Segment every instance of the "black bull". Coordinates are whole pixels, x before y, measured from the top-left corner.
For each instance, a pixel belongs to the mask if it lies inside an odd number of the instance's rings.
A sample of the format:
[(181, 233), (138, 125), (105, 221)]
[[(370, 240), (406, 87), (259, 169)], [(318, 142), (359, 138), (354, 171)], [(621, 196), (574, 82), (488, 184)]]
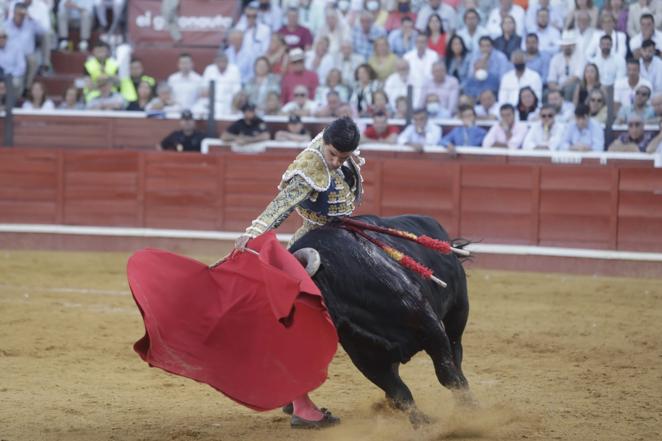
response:
[[(435, 275), (447, 283), (447, 287), (443, 288), (395, 262), (373, 243), (337, 226), (323, 226), (308, 233), (292, 245), (291, 252), (310, 247), (320, 252), (321, 265), (313, 278), (322, 292), (327, 307), (338, 332), (340, 342), (356, 367), (371, 381), (384, 391), (388, 400), (397, 408), (410, 412), (410, 418), (414, 424), (425, 418), (415, 407), (412, 393), (399, 376), (399, 365), (408, 361), (421, 350), (425, 350), (432, 359), (437, 377), (441, 384), (455, 392), (462, 402), (471, 401), (467, 381), (461, 370), (462, 354), (461, 338), (468, 318), (469, 307), (465, 272), (459, 259), (454, 255), (444, 255), (407, 240), (379, 234), (381, 240), (412, 257), (433, 270)], [(446, 231), (432, 218), (414, 215), (385, 218), (370, 216), (358, 216), (360, 221), (398, 229), (443, 240), (450, 240)]]

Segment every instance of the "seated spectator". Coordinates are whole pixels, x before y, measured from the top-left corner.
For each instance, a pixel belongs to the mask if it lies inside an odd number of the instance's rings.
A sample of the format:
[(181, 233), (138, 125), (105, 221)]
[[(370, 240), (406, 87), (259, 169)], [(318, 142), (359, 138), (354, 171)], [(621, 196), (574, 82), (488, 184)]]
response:
[(344, 84), (340, 70), (336, 68), (332, 68), (327, 75), (325, 83), (317, 88), (315, 100), (317, 104), (323, 106), (325, 103), (329, 92), (333, 91), (337, 93), (341, 102), (348, 102), (351, 94), (350, 88)]
[(628, 31), (628, 18), (629, 12), (628, 7), (624, 4), (626, 0), (606, 0), (603, 7), (603, 11), (608, 11), (614, 16), (616, 21), (616, 25), (615, 29), (626, 34), (634, 35), (639, 31), (635, 31), (630, 34)]
[(249, 3), (249, 5), (254, 6), (258, 11), (258, 18), (259, 22), (269, 26), (272, 32), (276, 32), (283, 27), (284, 17), (283, 11), (280, 6), (280, 2), (275, 2), (271, 0), (257, 0)]
[(506, 73), (512, 69), (512, 66), (508, 59), (504, 54), (493, 47), (493, 40), (487, 36), (482, 36), (479, 41), (479, 50), (472, 54), (471, 63), (475, 70), (476, 64), (480, 63), (482, 69), (486, 69), (489, 74), (496, 78), (502, 78)]
[(604, 151), (604, 132), (601, 126), (595, 121), (589, 117), (589, 111), (587, 106), (579, 104), (575, 110), (575, 121), (567, 125), (563, 141), (559, 150), (581, 151), (579, 152), (591, 151), (600, 152)]
[(375, 143), (396, 144), (399, 132), (399, 127), (388, 123), (388, 118), (386, 114), (382, 112), (376, 112), (373, 117), (373, 124), (367, 126), (362, 135), (361, 143)]
[(251, 79), (245, 85), (244, 90), (248, 98), (248, 101), (255, 104), (258, 112), (265, 112), (267, 96), (272, 92), (280, 93), (280, 76), (271, 73), (271, 67), (268, 58), (264, 57), (259, 57), (254, 64), (254, 73)]
[(446, 53), (447, 39), (448, 38), (442, 22), (441, 18), (438, 14), (434, 13), (429, 16), (426, 28), (425, 29), (425, 33), (427, 37), (427, 42), (428, 48), (436, 52), (439, 58), (442, 60)]
[(631, 58), (627, 63), (627, 76), (619, 79), (615, 81), (613, 94), (614, 108), (616, 113), (623, 106), (631, 105), (634, 101), (635, 94), (640, 86), (647, 86), (649, 90), (652, 90), (652, 86), (649, 81), (641, 77), (640, 72), (640, 66), (639, 62)]
[(296, 115), (300, 117), (311, 116), (315, 110), (316, 106), (315, 102), (309, 99), (307, 87), (303, 85), (299, 85), (295, 87), (294, 94), (294, 99), (283, 106), (282, 111), (285, 114)]
[(39, 81), (35, 81), (32, 85), (28, 94), (28, 99), (22, 104), (22, 109), (31, 110), (51, 110), (55, 109), (53, 101), (48, 98), (45, 87), (43, 83)]
[(395, 70), (396, 63), (398, 58), (394, 53), (390, 51), (386, 37), (380, 37), (374, 43), (374, 52), (368, 63), (376, 73), (379, 81), (384, 82)]
[(407, 98), (403, 96), (399, 96), (395, 101), (395, 108), (393, 118), (404, 119), (408, 118), (409, 107), (408, 105)]
[(639, 114), (631, 113), (628, 118), (627, 123), (628, 128), (626, 133), (624, 133), (617, 137), (609, 146), (608, 151), (613, 152), (646, 152), (650, 143), (653, 138), (653, 133), (645, 132), (644, 127), (644, 121)]
[(305, 51), (309, 50), (313, 44), (313, 37), (309, 29), (299, 23), (299, 12), (297, 8), (291, 6), (287, 8), (286, 19), (286, 23), (278, 32), (278, 34), (282, 35), (288, 48), (291, 49), (297, 47)]
[(427, 37), (423, 34), (419, 34), (416, 38), (416, 45), (415, 49), (405, 54), (402, 58), (409, 63), (410, 72), (409, 79), (415, 90), (415, 97), (414, 102), (419, 102), (420, 98), (420, 90), (425, 82), (431, 78), (432, 72), (432, 66), (435, 62), (439, 61), (439, 57), (437, 53), (427, 47)]
[(232, 99), (242, 88), (241, 74), (238, 67), (230, 62), (227, 54), (223, 52), (218, 52), (215, 57), (214, 62), (206, 67), (201, 78), (207, 90), (212, 80), (215, 84), (214, 90), (215, 108), (215, 112), (220, 115), (226, 115), (232, 113), (231, 107)]
[(40, 54), (37, 50), (37, 46), (39, 39), (45, 37), (47, 30), (42, 27), (38, 22), (28, 15), (27, 7), (25, 3), (17, 3), (14, 8), (13, 15), (6, 20), (5, 25), (5, 30), (9, 39), (9, 44), (14, 45), (21, 51), (27, 62), (27, 69), (25, 81), (25, 88), (30, 87), (40, 67), (50, 64), (50, 59), (46, 57), (45, 53), (49, 54), (50, 48), (45, 49), (43, 40), (41, 44), (41, 60)]
[(408, 125), (398, 137), (398, 144), (407, 145), (413, 147), (419, 151), (422, 151), (424, 146), (429, 145), (437, 145), (441, 139), (441, 127), (429, 120), (426, 109), (422, 108), (417, 108), (413, 114), (412, 123)]
[(309, 142), (312, 138), (310, 133), (304, 126), (299, 115), (290, 115), (287, 124), (287, 130), (280, 130), (276, 132), (274, 140), (279, 141), (285, 141), (305, 143)]
[[(126, 0), (94, 0), (95, 9), (97, 20), (103, 31), (110, 35), (114, 35), (118, 34), (119, 28), (123, 15), (122, 14)], [(112, 11), (112, 15), (113, 19), (109, 26), (107, 18), (107, 12), (108, 10)]]
[(662, 3), (652, 0), (639, 0), (635, 1), (629, 2), (629, 12), (627, 15), (627, 29), (622, 31), (628, 33), (631, 37), (642, 31), (641, 20), (642, 15), (647, 13), (652, 15), (658, 24), (662, 23)]
[(500, 86), (501, 78), (489, 72), (487, 63), (489, 62), (484, 59), (477, 59), (473, 65), (472, 72), (464, 81), (462, 88), (465, 94), (476, 100), (484, 90), (491, 90), (496, 95)]
[[(558, 53), (559, 47), (559, 40), (561, 40), (561, 34), (559, 30), (550, 24), (550, 11), (547, 7), (537, 9), (536, 19), (537, 18), (536, 26), (528, 31), (534, 33), (538, 36), (540, 51), (552, 54)], [(575, 37), (573, 32), (573, 37)]]
[(527, 86), (521, 89), (520, 90), (516, 109), (517, 107), (518, 119), (521, 121), (535, 121), (538, 117), (539, 101), (532, 88)]
[(532, 123), (523, 141), (522, 149), (527, 150), (549, 150), (554, 151), (559, 149), (565, 133), (565, 126), (562, 122), (557, 122), (555, 118), (556, 114), (555, 108), (552, 105), (548, 104), (542, 106), (540, 113), (540, 120)]
[[(463, 15), (464, 27), (456, 32), (456, 35), (461, 38), (463, 45), (467, 48), (469, 52), (477, 52), (479, 48), (479, 39), (484, 36), (487, 36), (487, 31), (484, 27), (480, 25), (481, 18), (479, 12), (474, 8), (467, 6), (467, 8)], [(452, 72), (450, 68), (448, 72)]]
[(69, 87), (65, 92), (63, 99), (58, 108), (62, 110), (81, 110), (85, 109), (85, 104), (82, 102), (79, 91), (76, 87)]
[(515, 33), (516, 28), (515, 19), (511, 16), (505, 16), (502, 21), (501, 25), (502, 33), (494, 41), (494, 49), (495, 49), (503, 53), (507, 59), (511, 59), (512, 54), (515, 50), (519, 50), (522, 45), (522, 37)]
[(282, 115), (281, 106), (280, 94), (276, 91), (272, 91), (267, 94), (265, 106), (263, 113), (263, 115), (275, 116)]
[(633, 35), (635, 34), (630, 35), (629, 48), (635, 58), (639, 59), (643, 41), (648, 40), (652, 40), (657, 47), (662, 47), (662, 32), (656, 29), (654, 15), (647, 13), (642, 15), (640, 19), (641, 31), (639, 34)]
[(26, 69), (26, 60), (22, 50), (16, 42), (9, 43), (8, 35), (6, 30), (0, 26), (0, 68), (5, 75), (10, 74), (13, 76), (14, 87), (18, 95), (21, 95)]
[(596, 27), (598, 20), (598, 8), (594, 5), (592, 0), (574, 0), (574, 10), (570, 11), (570, 13), (567, 13), (564, 22), (564, 29), (570, 29), (574, 27), (578, 20), (579, 14), (583, 12), (587, 14), (590, 18), (590, 23), (592, 27)]
[(235, 115), (236, 114), (241, 113), (241, 110), (245, 104), (250, 103), (247, 94), (242, 90), (237, 93), (232, 97), (231, 106), (231, 114)]
[(600, 81), (600, 74), (597, 66), (593, 63), (589, 63), (585, 65), (583, 74), (578, 86), (575, 90), (573, 98), (573, 102), (575, 106), (579, 104), (588, 104), (588, 97), (593, 89), (601, 89), (602, 85)]
[[(413, 10), (411, 3), (411, 0), (397, 0), (394, 8), (389, 10), (387, 18), (384, 27), (387, 32), (391, 34), (396, 31), (402, 29), (402, 24), (406, 19), (411, 23), (411, 27), (413, 30), (413, 22), (416, 18), (416, 14)], [(399, 56), (403, 54), (398, 54)], [(412, 45), (413, 47), (413, 40)]]
[(440, 102), (439, 98), (436, 94), (430, 93), (425, 98), (425, 102), (421, 104), (426, 110), (428, 114), (429, 118), (433, 119), (446, 118), (451, 118), (452, 116), (449, 110), (443, 107)]
[(383, 88), (388, 97), (392, 100), (396, 100), (402, 97), (407, 97), (408, 86), (412, 85), (410, 78), (410, 70), (409, 63), (403, 59), (398, 59), (396, 63), (396, 71), (387, 78)]
[(549, 68), (552, 56), (549, 52), (541, 52), (539, 49), (539, 43), (538, 36), (534, 33), (530, 33), (526, 36), (525, 43), (525, 58), (526, 66), (540, 75), (543, 84), (546, 84), (549, 76)]
[(462, 126), (453, 128), (450, 132), (441, 139), (440, 144), (448, 149), (449, 153), (455, 153), (455, 146), (467, 146), (480, 147), (487, 133), (485, 129), (476, 125), (476, 114), (473, 107), (462, 107), (459, 112)]
[(309, 50), (305, 53), (305, 60), (304, 65), (307, 70), (315, 72), (320, 80), (327, 77), (328, 72), (333, 66), (333, 57), (328, 53), (329, 44), (329, 40), (326, 36), (322, 36), (315, 41), (315, 45), (313, 49)]
[(549, 24), (558, 30), (561, 31), (564, 27), (565, 12), (563, 6), (558, 4), (552, 5), (550, 0), (538, 0), (529, 2), (526, 12), (526, 28), (528, 32), (532, 33), (537, 26), (538, 16), (538, 11), (544, 8), (549, 11)]
[[(433, 64), (432, 69), (432, 78), (424, 83), (421, 94), (424, 99), (430, 94), (436, 95), (439, 99), (440, 106), (448, 111), (449, 115), (454, 115), (456, 111), (460, 88), (458, 80), (455, 77), (447, 75), (445, 64), (440, 61)], [(420, 105), (424, 105), (421, 101)]]
[(105, 76), (101, 76), (97, 78), (96, 89), (88, 94), (88, 101), (86, 107), (89, 110), (120, 110), (124, 108), (125, 104), (124, 100), (120, 94), (114, 90), (113, 82), (111, 78)]
[(561, 52), (555, 54), (550, 61), (549, 73), (547, 79), (547, 83), (549, 90), (560, 90), (566, 100), (570, 101), (573, 97), (574, 91), (582, 76), (585, 63), (584, 55), (580, 53), (576, 50), (576, 44), (577, 38), (573, 31), (565, 31), (560, 43), (561, 45)]
[(652, 97), (651, 101), (651, 105), (653, 109), (653, 114), (650, 118), (644, 122), (647, 124), (658, 124), (662, 122), (662, 94), (657, 94)]
[(478, 120), (497, 120), (499, 116), (499, 106), (496, 100), (495, 94), (491, 90), (487, 89), (480, 94), (479, 99), (479, 103), (476, 108), (476, 114)]
[(626, 74), (626, 65), (624, 59), (612, 54), (611, 55), (612, 40), (609, 35), (603, 35), (600, 40), (599, 47), (600, 51), (599, 54), (589, 59), (589, 61), (597, 66), (601, 77), (601, 81), (604, 86), (611, 86), (615, 84), (616, 79), (624, 77)]
[(379, 89), (372, 94), (372, 101), (368, 111), (370, 118), (376, 113), (383, 113), (389, 116), (393, 113), (389, 103), (389, 99), (387, 95), (383, 90)]
[(488, 33), (492, 38), (496, 38), (499, 34), (501, 29), (502, 17), (511, 16), (514, 18), (516, 25), (516, 33), (523, 36), (525, 23), (525, 14), (524, 10), (521, 6), (514, 4), (512, 0), (499, 0), (498, 6), (494, 7), (490, 12), (486, 24), (486, 28)]
[(636, 91), (632, 104), (630, 105), (621, 106), (616, 117), (615, 124), (623, 124), (630, 121), (632, 115), (637, 114), (643, 122), (655, 116), (653, 109), (649, 103), (649, 99), (651, 95), (651, 89), (647, 86), (639, 86)]
[(415, 48), (415, 40), (418, 33), (415, 29), (414, 26), (413, 18), (406, 16), (401, 19), (400, 29), (392, 30), (388, 36), (388, 42), (391, 49), (397, 57), (401, 57), (406, 53)]
[(329, 90), (325, 98), (325, 104), (321, 105), (317, 109), (314, 113), (314, 116), (319, 117), (330, 117), (337, 118), (339, 117), (338, 113), (343, 103), (340, 96), (338, 92), (334, 90)]
[(204, 84), (203, 79), (199, 74), (194, 71), (194, 64), (191, 55), (187, 53), (181, 53), (178, 60), (178, 71), (170, 75), (167, 81), (171, 89), (174, 101), (183, 109), (190, 109), (196, 101)]
[(173, 150), (179, 152), (185, 151), (200, 152), (201, 148), (201, 144), (205, 136), (202, 132), (196, 130), (195, 125), (195, 121), (192, 114), (189, 110), (185, 110), (181, 113), (180, 124), (180, 130), (173, 131), (161, 141), (160, 146), (161, 150)]
[(605, 125), (607, 119), (608, 113), (608, 109), (606, 99), (606, 95), (602, 89), (594, 89), (589, 96), (588, 101), (589, 113), (589, 117), (593, 119), (600, 124)]
[(646, 149), (646, 153), (653, 153), (662, 154), (662, 124), (661, 122), (659, 129), (660, 129), (658, 133), (649, 143)]
[(145, 111), (148, 105), (153, 99), (153, 89), (150, 83), (146, 80), (141, 80), (138, 85), (137, 95), (135, 100), (129, 102), (126, 108), (127, 111)]
[(284, 104), (294, 99), (294, 90), (296, 86), (301, 85), (306, 86), (308, 90), (308, 96), (314, 97), (319, 81), (316, 73), (305, 69), (304, 61), (305, 55), (301, 49), (296, 48), (289, 51), (288, 71), (283, 77), (281, 84), (282, 91), (281, 100)]
[[(94, 85), (100, 76), (108, 77), (114, 84), (119, 81), (118, 77), (119, 65), (115, 59), (111, 57), (111, 51), (109, 46), (105, 43), (101, 42), (96, 42), (93, 47), (91, 56), (88, 57), (84, 65), (84, 70), (87, 78), (86, 95), (91, 92)], [(89, 101), (89, 97), (86, 96), (86, 101)]]
[(94, 0), (64, 0), (59, 2), (57, 10), (57, 25), (59, 41), (58, 48), (62, 51), (68, 49), (70, 43), (68, 39), (68, 27), (71, 22), (78, 22), (80, 27), (80, 41), (78, 45), (79, 51), (84, 52), (88, 51), (93, 21)]
[(588, 46), (586, 56), (589, 58), (596, 56), (599, 52), (600, 40), (602, 36), (608, 35), (613, 43), (611, 50), (611, 54), (616, 56), (621, 59), (625, 59), (628, 51), (627, 38), (626, 34), (615, 29), (615, 20), (612, 14), (607, 11), (603, 11), (600, 21), (601, 23), (600, 30), (595, 32), (592, 41)]
[(565, 101), (560, 91), (558, 90), (548, 92), (548, 104), (554, 107), (555, 113), (555, 119), (559, 122), (566, 124), (574, 120), (574, 114), (575, 106), (571, 102)]
[(470, 65), (470, 56), (469, 51), (464, 42), (459, 36), (455, 35), (450, 38), (448, 45), (447, 54), (445, 58), (445, 65), (448, 74), (454, 76), (458, 81), (462, 81), (469, 75)]
[(373, 44), (378, 38), (387, 36), (385, 30), (380, 26), (375, 23), (375, 17), (373, 13), (364, 9), (360, 14), (358, 24), (353, 27), (352, 34), (352, 40), (354, 51), (367, 60), (372, 56), (374, 48)]
[(434, 14), (438, 15), (441, 19), (444, 28), (450, 33), (455, 31), (457, 20), (455, 9), (451, 6), (442, 2), (441, 0), (428, 0), (427, 4), (423, 4), (418, 13), (416, 21), (416, 28), (421, 31), (424, 31), (429, 21), (429, 17)]
[[(333, 4), (329, 4), (325, 7), (324, 22), (321, 27), (315, 35), (319, 36), (324, 35), (330, 39), (330, 53), (335, 54), (341, 51), (341, 44), (345, 41), (349, 41), (350, 46), (352, 45), (351, 38), (352, 30), (348, 24), (341, 15), (337, 7)], [(343, 77), (347, 77), (346, 72), (341, 68), (343, 73)], [(365, 56), (358, 56), (362, 59), (359, 63), (365, 60)], [(350, 72), (354, 71), (355, 65), (354, 67)], [(351, 49), (349, 53), (353, 52)]]
[(374, 92), (380, 89), (380, 85), (377, 79), (376, 73), (369, 64), (366, 63), (359, 66), (355, 73), (355, 77), (356, 83), (352, 95), (350, 99), (350, 103), (357, 112), (360, 117), (366, 117), (370, 116), (370, 106), (373, 100), (372, 97)]
[(639, 60), (640, 64), (640, 75), (651, 83), (652, 89), (654, 93), (658, 93), (662, 92), (662, 61), (659, 56), (656, 55), (656, 43), (651, 39), (643, 41), (641, 49), (641, 56)]
[(153, 92), (156, 86), (156, 80), (152, 77), (145, 74), (142, 61), (138, 59), (134, 59), (130, 61), (129, 72), (129, 77), (123, 78), (120, 81), (120, 92), (125, 101), (130, 103), (134, 101), (138, 100), (138, 88), (140, 83), (143, 82), (147, 83)]
[(145, 111), (150, 114), (163, 115), (174, 112), (181, 112), (182, 110), (180, 104), (175, 101), (171, 86), (166, 81), (158, 84), (156, 92), (156, 97), (147, 104)]
[(542, 98), (542, 81), (538, 73), (526, 67), (524, 52), (518, 50), (513, 53), (512, 58), (514, 69), (505, 74), (502, 78), (499, 90), (498, 98), (500, 103), (509, 103), (515, 105), (518, 101), (521, 89), (528, 87), (532, 90), (538, 100)]
[(250, 53), (254, 59), (267, 53), (271, 40), (271, 30), (269, 26), (258, 20), (259, 4), (252, 0), (245, 8), (241, 17), (235, 26), (236, 29), (244, 33), (244, 40), (242, 47)]
[(252, 78), (254, 71), (254, 63), (257, 57), (255, 53), (249, 51), (243, 46), (244, 38), (243, 32), (233, 28), (229, 33), (227, 38), (228, 42), (228, 46), (224, 51), (230, 65), (236, 66), (240, 74), (241, 83), (245, 84)]
[(267, 52), (262, 55), (267, 58), (271, 66), (271, 73), (281, 75), (287, 71), (288, 53), (288, 48), (282, 35), (278, 34), (272, 34)]
[(498, 124), (494, 124), (487, 133), (482, 143), (482, 147), (487, 148), (496, 148), (517, 149), (521, 148), (524, 139), (528, 130), (526, 124), (515, 119), (515, 108), (510, 104), (502, 104), (499, 111), (500, 119)]
[(255, 114), (255, 105), (248, 103), (242, 106), (243, 118), (231, 124), (222, 135), (222, 140), (227, 143), (231, 143), (240, 146), (270, 140), (270, 135), (264, 121)]

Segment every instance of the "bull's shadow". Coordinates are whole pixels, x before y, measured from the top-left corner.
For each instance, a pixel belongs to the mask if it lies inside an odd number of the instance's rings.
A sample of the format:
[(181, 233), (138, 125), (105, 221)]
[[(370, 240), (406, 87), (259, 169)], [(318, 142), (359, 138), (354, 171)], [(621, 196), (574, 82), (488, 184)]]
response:
[[(411, 422), (416, 426), (430, 420), (415, 405), (412, 393), (399, 376), (399, 365), (408, 362), (418, 351), (425, 350), (432, 359), (437, 377), (441, 384), (451, 390), (462, 404), (473, 404), (467, 381), (461, 369), (463, 353), (461, 339), (467, 321), (469, 309), (466, 276), (460, 259), (453, 254), (445, 255), (409, 241), (381, 234), (380, 240), (412, 257), (432, 270), (436, 276), (447, 283), (446, 289), (397, 263), (378, 247), (356, 234), (334, 225), (328, 225), (307, 233), (289, 248), (304, 264), (315, 255), (308, 247), (319, 252), (320, 266), (312, 277), (320, 289), (331, 317), (337, 329), (340, 342), (356, 367), (371, 381), (385, 392), (388, 402), (396, 408), (408, 413)], [(449, 236), (436, 220), (428, 217), (409, 215), (386, 218), (359, 215), (356, 219), (369, 223), (448, 241)]]

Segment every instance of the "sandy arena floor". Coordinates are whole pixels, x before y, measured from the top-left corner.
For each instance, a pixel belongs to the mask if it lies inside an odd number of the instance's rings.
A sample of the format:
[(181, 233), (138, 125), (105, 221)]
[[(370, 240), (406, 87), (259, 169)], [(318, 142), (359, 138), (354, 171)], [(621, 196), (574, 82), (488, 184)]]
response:
[(482, 408), (468, 413), (455, 408), (450, 393), (437, 383), (430, 360), (421, 354), (401, 370), (422, 410), (436, 417), (436, 423), (415, 432), (403, 417), (383, 409), (382, 393), (359, 374), (341, 350), (332, 364), (329, 379), (312, 397), (344, 418), (342, 426), (317, 432), (290, 430), (288, 419), (278, 411), (257, 414), (234, 403), (207, 386), (148, 367), (132, 350), (132, 343), (143, 335), (143, 323), (126, 286), (125, 271), (126, 254), (106, 254), (2, 251), (0, 255), (0, 441), (19, 441), (256, 440), (417, 440), (466, 439), (497, 440), (662, 440), (662, 281), (506, 273), (472, 270), (469, 276), (472, 310), (466, 336), (464, 369)]

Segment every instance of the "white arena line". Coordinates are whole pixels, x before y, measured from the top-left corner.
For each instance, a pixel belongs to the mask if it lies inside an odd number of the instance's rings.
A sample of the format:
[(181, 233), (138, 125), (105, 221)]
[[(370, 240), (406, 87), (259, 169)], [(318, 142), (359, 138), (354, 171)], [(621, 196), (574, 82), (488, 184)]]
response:
[(0, 289), (6, 289), (32, 291), (62, 293), (83, 294), (88, 294), (104, 296), (125, 296), (131, 293), (128, 288), (124, 291), (114, 290), (103, 290), (83, 288), (55, 287), (46, 287), (22, 285), (16, 285), (0, 284)]
[[(69, 235), (80, 235), (122, 237), (130, 237), (188, 239), (199, 239), (233, 241), (242, 233), (235, 232), (141, 228), (85, 226), (26, 224), (0, 224), (0, 233), (56, 234)], [(662, 253), (621, 251), (571, 248), (513, 245), (475, 243), (468, 246), (467, 249), (476, 253), (530, 256), (570, 257), (576, 258), (662, 262)], [(290, 234), (277, 234), (279, 241), (287, 242), (293, 236)]]

